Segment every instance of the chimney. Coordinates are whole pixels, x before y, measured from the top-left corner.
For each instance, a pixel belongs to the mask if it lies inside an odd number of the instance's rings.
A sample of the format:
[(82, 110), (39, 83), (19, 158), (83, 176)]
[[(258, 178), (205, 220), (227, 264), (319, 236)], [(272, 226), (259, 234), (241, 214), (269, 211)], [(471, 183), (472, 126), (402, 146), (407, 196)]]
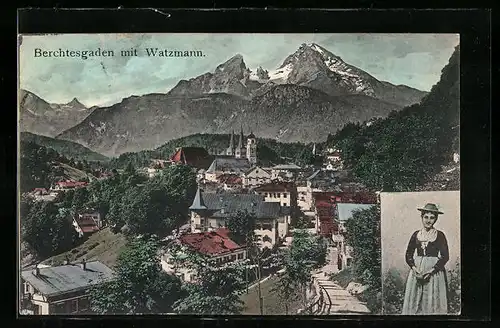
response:
[(81, 264), (82, 269), (85, 270), (86, 270), (86, 262), (85, 258), (83, 258)]

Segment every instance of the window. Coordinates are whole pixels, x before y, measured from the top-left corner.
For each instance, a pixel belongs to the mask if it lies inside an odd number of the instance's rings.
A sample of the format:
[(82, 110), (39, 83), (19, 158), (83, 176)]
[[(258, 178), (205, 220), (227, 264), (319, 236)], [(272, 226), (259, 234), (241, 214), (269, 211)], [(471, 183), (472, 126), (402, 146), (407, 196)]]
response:
[(264, 196), (267, 197), (268, 197), (268, 193), (265, 193)]
[(237, 260), (236, 259), (236, 255), (231, 255), (231, 261)]
[(287, 193), (283, 193), (283, 198), (287, 198)]
[(272, 240), (269, 236), (265, 235), (262, 240), (263, 242), (267, 242), (272, 243)]
[(79, 304), (78, 304), (80, 312), (81, 311), (85, 311), (89, 309), (89, 301), (87, 297), (84, 297), (79, 300)]
[(54, 309), (50, 312), (53, 314), (62, 314), (66, 313), (65, 308), (65, 304), (63, 303), (58, 303), (54, 304)]
[(239, 253), (237, 256), (238, 259), (243, 259), (243, 253)]
[(70, 313), (74, 313), (78, 312), (78, 300), (71, 300), (70, 303)]
[(25, 293), (29, 293), (30, 291), (29, 285), (28, 283), (24, 283), (24, 291)]

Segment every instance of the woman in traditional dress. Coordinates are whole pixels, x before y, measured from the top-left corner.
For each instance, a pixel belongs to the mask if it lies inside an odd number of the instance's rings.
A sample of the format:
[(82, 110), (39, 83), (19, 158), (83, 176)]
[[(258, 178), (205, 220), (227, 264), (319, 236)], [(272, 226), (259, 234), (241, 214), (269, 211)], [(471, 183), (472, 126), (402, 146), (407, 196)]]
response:
[(448, 310), (447, 297), (447, 283), (445, 265), (449, 259), (449, 251), (446, 238), (443, 232), (435, 229), (434, 226), (440, 212), (435, 204), (429, 203), (422, 208), (418, 208), (421, 214), (423, 228), (413, 233), (408, 244), (405, 256), (406, 262), (411, 269), (407, 279), (402, 314), (404, 315), (447, 314)]

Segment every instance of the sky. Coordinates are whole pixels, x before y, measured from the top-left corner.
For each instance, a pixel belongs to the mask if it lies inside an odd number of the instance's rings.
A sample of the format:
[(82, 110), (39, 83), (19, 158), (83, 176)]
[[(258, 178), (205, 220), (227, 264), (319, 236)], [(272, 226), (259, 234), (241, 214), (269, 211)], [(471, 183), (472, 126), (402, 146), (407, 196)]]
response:
[[(237, 54), (242, 54), (247, 68), (254, 69), (260, 66), (269, 70), (277, 69), (287, 56), (295, 52), (302, 43), (316, 43), (343, 59), (347, 63), (362, 69), (380, 80), (401, 84), (427, 91), (439, 80), (442, 68), (446, 65), (454, 49), (459, 43), (459, 34), (191, 34), (93, 34), (23, 35), (19, 51), (19, 86), (36, 94), (51, 103), (67, 103), (75, 97), (86, 106), (106, 106), (119, 102), (126, 97), (158, 92), (166, 93), (182, 79), (189, 79), (208, 72), (213, 72), (217, 66)], [(94, 50), (98, 48), (115, 51), (115, 57), (97, 57), (85, 59), (78, 57), (55, 58), (35, 57), (35, 48), (46, 50)], [(148, 57), (143, 50), (149, 47), (174, 50), (202, 50), (205, 57)], [(137, 48), (139, 56), (125, 57), (120, 56), (120, 50)]]

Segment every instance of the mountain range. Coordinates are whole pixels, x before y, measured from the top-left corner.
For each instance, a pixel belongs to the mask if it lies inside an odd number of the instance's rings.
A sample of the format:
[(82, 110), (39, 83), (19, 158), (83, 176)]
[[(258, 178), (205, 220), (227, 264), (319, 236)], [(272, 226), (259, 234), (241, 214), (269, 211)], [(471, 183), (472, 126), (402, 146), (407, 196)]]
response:
[(19, 115), (19, 125), (21, 132), (29, 132), (49, 137), (53, 137), (78, 124), (94, 111), (97, 107), (88, 108), (75, 98), (71, 101), (65, 104), (59, 104), (49, 103), (38, 96), (28, 91), (21, 89), (19, 95), (19, 105), (20, 110)]
[(107, 156), (116, 156), (122, 153), (154, 148), (170, 140), (197, 133), (225, 133), (243, 128), (245, 132), (252, 132), (262, 138), (270, 138), (285, 142), (311, 142), (324, 141), (329, 133), (333, 133), (349, 122), (360, 122), (387, 115), (404, 107), (418, 102), (428, 93), (416, 89), (379, 80), (360, 69), (346, 63), (340, 58), (317, 44), (302, 44), (296, 52), (288, 56), (276, 70), (269, 71), (261, 67), (251, 69), (247, 67), (242, 56), (238, 54), (216, 67), (214, 72), (209, 72), (188, 80), (181, 80), (168, 92), (129, 97), (111, 106), (86, 108), (76, 100), (64, 105), (49, 104), (35, 95), (25, 91), (21, 101), (21, 123), (23, 130), (76, 142)]

